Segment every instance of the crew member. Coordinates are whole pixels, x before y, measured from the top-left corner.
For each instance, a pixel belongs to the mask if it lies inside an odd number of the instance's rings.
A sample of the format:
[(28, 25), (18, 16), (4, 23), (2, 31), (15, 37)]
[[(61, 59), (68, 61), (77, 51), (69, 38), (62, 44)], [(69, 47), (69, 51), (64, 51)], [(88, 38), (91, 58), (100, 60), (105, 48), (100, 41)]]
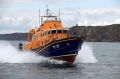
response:
[(21, 41), (19, 44), (19, 48), (22, 52), (22, 47), (23, 45)]

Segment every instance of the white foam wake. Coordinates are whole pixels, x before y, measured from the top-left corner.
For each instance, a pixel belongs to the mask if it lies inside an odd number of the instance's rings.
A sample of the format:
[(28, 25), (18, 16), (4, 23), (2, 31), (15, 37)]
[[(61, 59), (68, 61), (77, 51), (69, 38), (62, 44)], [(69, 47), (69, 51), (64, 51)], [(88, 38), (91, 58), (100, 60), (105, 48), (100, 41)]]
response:
[(97, 61), (97, 60), (94, 55), (91, 47), (84, 43), (81, 49), (78, 54), (74, 63), (96, 63)]
[(43, 62), (47, 63), (45, 62), (50, 63), (59, 64), (64, 63), (62, 61), (58, 61), (51, 59), (51, 60), (47, 58), (41, 56), (37, 56), (36, 54), (32, 52), (22, 51), (23, 52), (20, 51), (16, 48), (11, 45), (7, 42), (2, 42), (4, 41), (0, 42), (0, 63), (45, 63)]
[[(38, 56), (32, 52), (28, 52), (24, 51), (21, 52), (17, 50), (18, 49), (14, 47), (7, 42), (3, 41), (0, 41), (0, 63), (45, 63), (43, 62), (58, 64), (62, 64), (65, 62), (61, 61), (53, 60), (45, 58), (46, 57)], [(84, 44), (79, 52), (78, 56), (76, 58), (75, 63), (93, 63), (97, 62), (97, 60), (94, 56), (92, 50), (89, 46)]]

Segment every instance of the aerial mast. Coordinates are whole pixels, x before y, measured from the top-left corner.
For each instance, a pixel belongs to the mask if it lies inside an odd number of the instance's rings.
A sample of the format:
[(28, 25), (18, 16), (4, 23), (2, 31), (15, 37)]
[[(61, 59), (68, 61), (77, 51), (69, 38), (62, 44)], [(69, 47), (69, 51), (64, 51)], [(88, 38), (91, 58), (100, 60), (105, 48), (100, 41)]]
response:
[(40, 8), (39, 10), (39, 27), (40, 25)]
[(47, 10), (46, 11), (47, 21), (48, 19), (48, 12), (49, 8), (48, 10), (48, 5), (46, 5)]
[(59, 10), (59, 22), (60, 20), (60, 8)]

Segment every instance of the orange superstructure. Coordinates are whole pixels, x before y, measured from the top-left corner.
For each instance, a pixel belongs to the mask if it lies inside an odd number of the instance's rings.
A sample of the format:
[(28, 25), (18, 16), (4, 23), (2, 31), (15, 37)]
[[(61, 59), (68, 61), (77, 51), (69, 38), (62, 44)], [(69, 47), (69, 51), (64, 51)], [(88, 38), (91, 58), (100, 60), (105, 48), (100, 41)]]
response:
[[(42, 21), (42, 23), (37, 30), (33, 29), (30, 30), (28, 34), (28, 41), (29, 41), (25, 48), (26, 50), (30, 50), (35, 49), (41, 46), (41, 47), (50, 42), (57, 40), (63, 39), (68, 37), (68, 31), (69, 29), (65, 27), (62, 26), (60, 19), (56, 19), (58, 18), (55, 16), (51, 16), (47, 15), (49, 16), (43, 16), (47, 18), (46, 20)], [(53, 19), (50, 19), (51, 18)]]

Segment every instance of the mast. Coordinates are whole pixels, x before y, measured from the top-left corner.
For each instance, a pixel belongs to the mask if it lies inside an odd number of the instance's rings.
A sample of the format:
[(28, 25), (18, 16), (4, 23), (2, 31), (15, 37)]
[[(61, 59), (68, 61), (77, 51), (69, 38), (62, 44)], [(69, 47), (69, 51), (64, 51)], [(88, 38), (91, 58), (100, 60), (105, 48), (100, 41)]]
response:
[(48, 19), (48, 14), (49, 8), (48, 10), (48, 5), (46, 5), (47, 10), (46, 11), (47, 21)]
[(40, 25), (40, 8), (39, 10), (39, 27)]
[(60, 20), (60, 8), (59, 10), (59, 22)]
[[(44, 23), (43, 18), (47, 19), (47, 21), (53, 19), (54, 17), (55, 21), (57, 21), (57, 17), (59, 17), (59, 22), (60, 20), (60, 8), (59, 11), (59, 16), (53, 16), (51, 12), (50, 14), (50, 10), (48, 8), (48, 5), (46, 5), (46, 9), (48, 10), (45, 10), (46, 14), (44, 16), (40, 16), (40, 9), (39, 12), (39, 17), (41, 17), (39, 20), (41, 19), (41, 25)], [(40, 25), (40, 20), (39, 23)], [(46, 20), (45, 19), (45, 21), (46, 21)]]

